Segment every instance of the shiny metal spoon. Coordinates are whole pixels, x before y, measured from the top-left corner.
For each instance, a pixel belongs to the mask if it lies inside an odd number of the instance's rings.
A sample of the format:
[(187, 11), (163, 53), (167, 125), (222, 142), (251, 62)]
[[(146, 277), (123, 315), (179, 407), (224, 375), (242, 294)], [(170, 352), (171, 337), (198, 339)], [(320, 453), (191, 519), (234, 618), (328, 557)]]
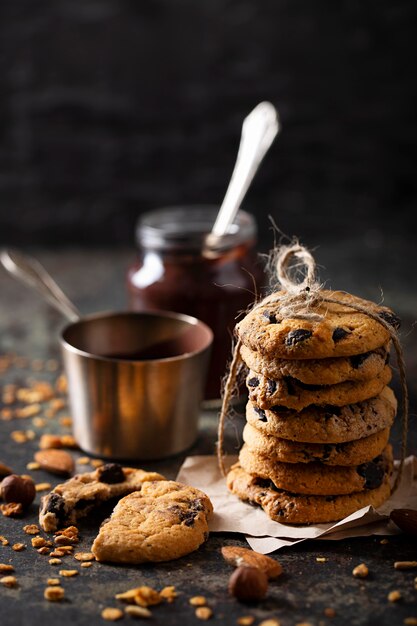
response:
[(245, 119), (243, 123), (240, 144), (234, 169), (225, 196), (210, 234), (206, 238), (206, 252), (214, 251), (221, 246), (221, 238), (226, 234), (236, 215), (246, 193), (258, 169), (260, 164), (280, 129), (278, 114), (275, 108), (270, 102), (264, 101), (257, 105)]

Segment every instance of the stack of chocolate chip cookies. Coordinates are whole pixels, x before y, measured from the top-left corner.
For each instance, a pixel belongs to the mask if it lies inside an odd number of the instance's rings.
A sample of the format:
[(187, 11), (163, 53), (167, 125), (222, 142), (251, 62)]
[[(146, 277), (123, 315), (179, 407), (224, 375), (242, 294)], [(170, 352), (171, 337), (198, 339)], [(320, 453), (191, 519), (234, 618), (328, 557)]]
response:
[[(389, 385), (392, 375), (389, 365), (390, 332), (378, 319), (382, 319), (395, 329), (399, 328), (399, 319), (391, 310), (343, 292), (323, 290), (321, 295), (347, 304), (338, 304), (321, 301), (310, 308), (307, 315), (282, 314), (285, 292), (278, 292), (273, 303), (257, 306), (237, 326), (237, 334), (241, 341), (241, 356), (249, 370), (246, 382), (249, 394), (243, 438), (244, 442), (239, 455), (239, 463), (232, 467), (227, 478), (228, 488), (242, 499), (261, 506), (273, 520), (286, 523), (315, 523), (336, 521), (367, 505), (380, 506), (389, 496), (393, 461), (389, 437), (397, 406), (395, 396)], [(349, 307), (349, 302), (364, 307), (378, 317), (377, 319)]]

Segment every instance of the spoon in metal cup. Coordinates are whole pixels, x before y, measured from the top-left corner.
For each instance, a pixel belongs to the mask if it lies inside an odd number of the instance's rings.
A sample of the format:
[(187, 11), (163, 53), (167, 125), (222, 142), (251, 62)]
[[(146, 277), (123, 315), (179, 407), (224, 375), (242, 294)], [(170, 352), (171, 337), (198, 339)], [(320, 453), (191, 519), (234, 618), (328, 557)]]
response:
[(216, 256), (216, 251), (222, 249), (222, 238), (227, 234), (248, 189), (264, 157), (280, 129), (278, 114), (275, 108), (270, 102), (264, 101), (257, 105), (248, 116), (244, 119), (238, 153), (232, 176), (223, 201), (211, 231), (206, 238), (203, 254), (209, 257)]

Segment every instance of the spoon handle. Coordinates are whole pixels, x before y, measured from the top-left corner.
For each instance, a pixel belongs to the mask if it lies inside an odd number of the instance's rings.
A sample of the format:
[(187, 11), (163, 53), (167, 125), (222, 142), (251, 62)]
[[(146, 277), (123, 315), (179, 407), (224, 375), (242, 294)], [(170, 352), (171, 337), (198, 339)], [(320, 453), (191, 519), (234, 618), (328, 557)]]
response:
[(68, 298), (50, 275), (41, 264), (37, 260), (30, 256), (13, 249), (7, 249), (0, 252), (0, 262), (10, 274), (25, 284), (30, 286), (43, 296), (51, 304), (66, 317), (69, 321), (74, 322), (79, 320), (81, 316), (78, 310), (75, 306)]
[(274, 106), (269, 101), (258, 104), (243, 122), (241, 138), (237, 158), (230, 182), (220, 209), (210, 235), (217, 237), (225, 235), (236, 214), (252, 180), (262, 160), (277, 134), (279, 130), (278, 114)]

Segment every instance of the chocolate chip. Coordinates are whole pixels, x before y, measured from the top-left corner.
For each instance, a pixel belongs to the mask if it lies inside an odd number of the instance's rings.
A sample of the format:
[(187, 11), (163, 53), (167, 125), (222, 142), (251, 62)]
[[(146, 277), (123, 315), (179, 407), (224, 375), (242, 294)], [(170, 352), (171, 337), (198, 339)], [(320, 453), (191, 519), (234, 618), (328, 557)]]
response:
[(277, 382), (276, 381), (271, 379), (267, 379), (267, 389), (268, 395), (272, 395), (276, 390), (277, 386)]
[(251, 387), (257, 387), (259, 384), (259, 380), (257, 377), (253, 377), (247, 380), (247, 385)]
[(304, 329), (298, 329), (289, 332), (285, 340), (285, 344), (288, 346), (293, 346), (308, 339), (312, 336), (312, 331)]
[(333, 331), (332, 338), (334, 342), (338, 342), (339, 341), (351, 333), (350, 332), (341, 327), (338, 327)]
[(65, 507), (65, 501), (60, 495), (55, 493), (51, 493), (48, 498), (47, 502), (46, 511), (44, 512), (54, 514), (60, 525), (64, 522), (66, 516)]
[(105, 483), (109, 484), (113, 484), (123, 482), (125, 479), (125, 477), (122, 466), (116, 463), (110, 463), (102, 466), (98, 468), (98, 480)]
[(370, 462), (361, 465), (357, 467), (357, 472), (361, 477), (365, 479), (365, 485), (364, 485), (366, 489), (375, 489), (381, 485), (385, 474), (386, 469), (385, 465), (384, 458), (380, 455)]
[(356, 355), (352, 355), (349, 359), (353, 368), (358, 369), (365, 361), (370, 355), (371, 354), (369, 351), (368, 353), (364, 353)]
[(297, 393), (295, 382), (293, 378), (291, 377), (285, 377), (284, 379), (286, 384), (287, 390), (288, 395), (296, 395)]
[(401, 320), (396, 314), (391, 311), (385, 310), (383, 310), (378, 312), (379, 317), (385, 321), (389, 324), (395, 329), (397, 330), (400, 328), (401, 324)]
[(263, 422), (267, 422), (268, 420), (265, 411), (256, 406), (254, 408), (255, 412), (259, 415), (259, 418), (258, 419)]
[(275, 324), (277, 323), (276, 315), (272, 312), (267, 311), (263, 311), (262, 315), (267, 318), (270, 323)]

